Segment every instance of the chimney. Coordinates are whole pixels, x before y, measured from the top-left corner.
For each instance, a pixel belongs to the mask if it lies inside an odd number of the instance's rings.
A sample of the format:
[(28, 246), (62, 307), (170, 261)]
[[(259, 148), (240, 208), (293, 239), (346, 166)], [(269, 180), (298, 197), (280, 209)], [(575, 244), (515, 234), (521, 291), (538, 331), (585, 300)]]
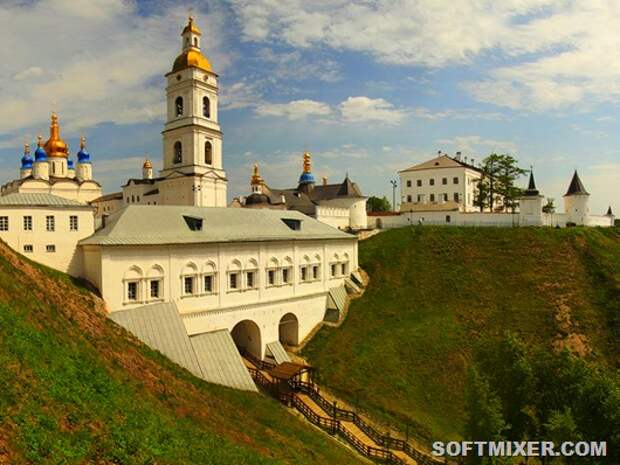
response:
[(472, 158), (470, 160), (471, 165), (474, 166), (475, 166), (475, 160), (476, 159)]
[(438, 150), (437, 155), (440, 156), (442, 155), (442, 151), (440, 150)]
[(461, 153), (462, 152), (458, 151), (456, 153), (455, 159), (456, 157), (456, 160), (460, 161), (461, 159)]
[(324, 176), (322, 177), (323, 185), (324, 186), (326, 186), (328, 183), (328, 177)]

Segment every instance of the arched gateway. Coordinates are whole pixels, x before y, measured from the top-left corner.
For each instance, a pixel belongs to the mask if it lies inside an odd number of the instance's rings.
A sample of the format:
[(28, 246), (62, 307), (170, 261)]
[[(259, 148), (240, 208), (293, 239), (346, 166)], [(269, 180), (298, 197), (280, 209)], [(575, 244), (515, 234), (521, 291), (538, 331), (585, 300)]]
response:
[(279, 324), (278, 335), (279, 341), (283, 344), (288, 345), (295, 346), (299, 344), (299, 323), (297, 317), (292, 313), (286, 313), (280, 320)]
[(262, 358), (262, 346), (260, 330), (257, 324), (250, 320), (243, 320), (235, 325), (231, 332), (231, 334), (236, 345), (241, 352), (246, 351), (258, 358)]

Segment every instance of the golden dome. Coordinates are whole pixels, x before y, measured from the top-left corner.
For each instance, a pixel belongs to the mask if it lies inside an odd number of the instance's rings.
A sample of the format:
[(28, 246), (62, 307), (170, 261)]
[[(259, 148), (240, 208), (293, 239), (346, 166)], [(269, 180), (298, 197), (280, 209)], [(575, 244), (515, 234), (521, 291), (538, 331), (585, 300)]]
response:
[(60, 136), (60, 128), (58, 122), (58, 117), (56, 113), (52, 113), (51, 119), (50, 132), (50, 137), (44, 146), (44, 149), (48, 156), (51, 157), (68, 158), (68, 146)]
[(172, 72), (176, 72), (193, 67), (209, 72), (213, 72), (211, 65), (207, 58), (198, 51), (194, 49), (189, 49), (177, 57), (174, 63), (173, 67)]
[(194, 18), (190, 15), (188, 19), (188, 24), (184, 29), (181, 35), (183, 35), (189, 32), (193, 33), (197, 35), (201, 35), (201, 31), (198, 28), (194, 23)]
[(253, 169), (253, 174), (251, 178), (251, 185), (253, 186), (257, 185), (261, 185), (265, 182), (264, 181), (260, 175), (259, 170), (258, 164), (254, 164)]
[(143, 169), (152, 169), (153, 167), (153, 166), (150, 160), (147, 158), (144, 163), (143, 165)]

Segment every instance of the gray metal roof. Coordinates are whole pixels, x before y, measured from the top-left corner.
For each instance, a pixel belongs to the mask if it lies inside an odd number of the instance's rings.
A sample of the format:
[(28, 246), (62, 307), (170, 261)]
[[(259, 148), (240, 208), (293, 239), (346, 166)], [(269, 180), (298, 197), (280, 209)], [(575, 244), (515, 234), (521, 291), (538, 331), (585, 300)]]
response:
[(292, 361), (282, 345), (278, 340), (273, 342), (265, 344), (267, 349), (275, 360), (278, 365), (284, 362), (290, 362)]
[(336, 287), (330, 289), (328, 295), (328, 300), (327, 304), (329, 308), (336, 310), (343, 311), (345, 307), (347, 299), (347, 294), (346, 290), (344, 286)]
[(81, 202), (50, 194), (40, 193), (12, 193), (0, 197), (0, 205), (5, 206), (41, 206), (64, 207), (74, 207), (93, 208), (86, 204)]
[[(208, 207), (129, 205), (108, 217), (106, 226), (80, 242), (80, 244), (119, 245), (147, 245), (230, 242), (329, 239), (355, 239), (355, 236), (345, 233), (296, 211), (261, 209), (218, 208)], [(202, 219), (202, 230), (190, 230), (184, 216)], [(301, 221), (301, 230), (293, 230), (284, 223), (282, 219), (295, 219)]]
[(233, 340), (231, 335), (228, 330), (219, 330), (212, 332), (204, 333), (197, 335), (191, 336), (190, 340), (198, 360), (203, 373), (203, 379), (210, 382), (231, 387), (236, 389), (256, 392), (257, 388), (249, 373)]
[(144, 306), (121, 311), (113, 312), (109, 315), (111, 319), (128, 330), (150, 347), (159, 351), (176, 363), (184, 367), (197, 376), (203, 378), (203, 374), (177, 308), (174, 303), (162, 303)]

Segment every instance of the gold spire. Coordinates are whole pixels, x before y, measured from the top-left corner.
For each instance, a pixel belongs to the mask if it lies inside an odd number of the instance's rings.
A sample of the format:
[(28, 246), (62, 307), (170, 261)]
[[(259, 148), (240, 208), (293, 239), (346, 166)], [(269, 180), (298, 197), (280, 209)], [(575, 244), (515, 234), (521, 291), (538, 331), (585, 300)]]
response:
[(83, 150), (86, 148), (86, 137), (82, 134), (80, 138), (80, 149)]
[(37, 145), (38, 147), (42, 147), (43, 145), (43, 137), (40, 135), (38, 135), (37, 140), (38, 138)]
[(303, 156), (303, 172), (306, 173), (311, 173), (311, 155), (310, 153), (306, 151)]
[(190, 32), (197, 35), (201, 35), (201, 32), (195, 24), (194, 22), (194, 18), (192, 15), (191, 8), (190, 11), (188, 18), (188, 22), (187, 26), (183, 29), (182, 35), (186, 34), (186, 33)]
[(264, 181), (260, 175), (259, 170), (258, 164), (256, 162), (253, 166), (253, 174), (251, 180), (251, 184), (252, 186), (261, 185), (265, 182)]
[(52, 112), (51, 118), (50, 133), (50, 137), (46, 143), (44, 148), (47, 153), (48, 157), (53, 157), (68, 158), (68, 146), (60, 136), (60, 127), (58, 121), (58, 117), (56, 113)]
[(26, 155), (30, 154), (30, 145), (26, 142), (24, 145), (24, 154)]
[(200, 51), (198, 47), (195, 43), (196, 37), (191, 43), (192, 37), (185, 37), (189, 34), (200, 36), (202, 34), (195, 24), (193, 16), (190, 15), (188, 19), (188, 24), (184, 29), (181, 35), (184, 37), (183, 51), (176, 59), (173, 65), (172, 72), (176, 72), (193, 67), (208, 72), (213, 72), (212, 67), (209, 61)]

